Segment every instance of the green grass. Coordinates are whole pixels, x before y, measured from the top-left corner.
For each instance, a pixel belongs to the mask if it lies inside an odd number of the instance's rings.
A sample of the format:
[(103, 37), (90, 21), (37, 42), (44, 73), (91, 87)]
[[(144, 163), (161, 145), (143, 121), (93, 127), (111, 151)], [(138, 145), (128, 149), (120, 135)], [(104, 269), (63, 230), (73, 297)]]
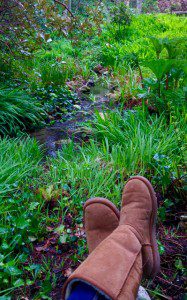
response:
[[(30, 263), (24, 264), (27, 260), (32, 247), (33, 241), (38, 241), (46, 236), (46, 226), (59, 226), (59, 218), (63, 218), (69, 212), (73, 217), (73, 225), (82, 223), (83, 204), (88, 198), (97, 196), (106, 197), (118, 206), (120, 205), (122, 189), (126, 181), (130, 176), (138, 174), (145, 176), (165, 192), (173, 179), (181, 177), (184, 165), (185, 147), (184, 136), (185, 132), (184, 121), (184, 116), (180, 115), (175, 121), (168, 122), (163, 115), (159, 117), (147, 115), (145, 111), (137, 110), (135, 111), (127, 111), (123, 113), (108, 111), (103, 115), (96, 112), (94, 121), (90, 123), (89, 128), (92, 132), (92, 140), (81, 147), (73, 143), (63, 146), (62, 151), (57, 152), (57, 158), (48, 158), (43, 168), (39, 164), (42, 157), (40, 150), (36, 142), (30, 139), (22, 140), (18, 139), (14, 140), (0, 139), (1, 159), (2, 169), (0, 173), (1, 183), (0, 207), (1, 211), (0, 236), (2, 242), (0, 247), (1, 259), (0, 277), (3, 283), (0, 290), (0, 296), (10, 293), (19, 286), (31, 285), (42, 278), (47, 278), (49, 271), (45, 267), (45, 261), (40, 266)], [(56, 203), (54, 210), (46, 210), (46, 205), (52, 201)], [(72, 235), (65, 232), (67, 239), (71, 239)], [(39, 268), (36, 276), (33, 268)]]
[(40, 161), (42, 157), (40, 149), (36, 141), (28, 138), (28, 137), (23, 138), (11, 139), (5, 138), (0, 140), (0, 163), (1, 167), (0, 172), (0, 195), (1, 197), (11, 191), (19, 188), (19, 184), (20, 184), (22, 180), (29, 176), (29, 177), (36, 173), (37, 168)]
[(17, 133), (20, 129), (24, 129), (33, 127), (39, 125), (43, 118), (44, 112), (41, 107), (39, 107), (37, 102), (33, 99), (25, 92), (21, 90), (17, 89), (12, 89), (5, 86), (1, 86), (0, 89), (0, 135), (4, 136), (4, 135), (8, 134), (12, 135)]
[(142, 111), (127, 112), (123, 115), (117, 112), (107, 112), (104, 117), (97, 113), (95, 120), (91, 126), (91, 130), (95, 138), (90, 144), (78, 149), (72, 144), (62, 149), (62, 153), (59, 152), (57, 159), (49, 159), (50, 169), (48, 176), (50, 173), (50, 181), (63, 185), (70, 181), (71, 185), (71, 192), (73, 196), (73, 205), (79, 205), (79, 201), (87, 200), (86, 198), (97, 196), (109, 197), (114, 202), (118, 199), (123, 185), (126, 179), (130, 176), (138, 174), (146, 176), (154, 181), (165, 190), (171, 182), (171, 177), (176, 178), (180, 176), (179, 166), (184, 165), (184, 131), (185, 127), (183, 121), (179, 121), (177, 128), (172, 124), (168, 124), (164, 116), (156, 117), (146, 117)]
[[(39, 199), (33, 194), (31, 189), (29, 188), (33, 179), (37, 177), (41, 169), (40, 164), (42, 157), (41, 151), (36, 141), (27, 137), (23, 137), (18, 139), (0, 139), (0, 207), (0, 289), (0, 295), (6, 294), (6, 288), (8, 293), (9, 292), (22, 285), (23, 264), (26, 260), (28, 255), (28, 250), (25, 243), (30, 243), (30, 239), (29, 236), (33, 236), (42, 230), (38, 216)], [(42, 202), (39, 207), (42, 208)]]
[(118, 112), (107, 112), (104, 117), (97, 113), (94, 125), (93, 132), (99, 141), (108, 143), (110, 148), (115, 149), (116, 144), (121, 150), (124, 154), (119, 156), (123, 162), (124, 168), (128, 176), (138, 172), (143, 174), (144, 176), (149, 169), (153, 169), (156, 174), (158, 170), (155, 156), (160, 156), (164, 157), (165, 163), (168, 159), (168, 164), (172, 164), (173, 171), (177, 171), (177, 167), (184, 158), (183, 154), (180, 150), (185, 128), (185, 124), (183, 119), (178, 123), (177, 129), (173, 123), (168, 126), (167, 121), (163, 115), (159, 117), (152, 117), (146, 116), (146, 113), (142, 111), (126, 111), (123, 115)]

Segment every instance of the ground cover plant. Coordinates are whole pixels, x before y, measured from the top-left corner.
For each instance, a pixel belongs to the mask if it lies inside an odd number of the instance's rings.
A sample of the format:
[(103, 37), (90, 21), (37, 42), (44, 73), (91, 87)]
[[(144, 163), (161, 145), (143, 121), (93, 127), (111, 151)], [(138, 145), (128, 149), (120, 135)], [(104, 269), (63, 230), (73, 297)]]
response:
[[(161, 271), (153, 281), (143, 281), (142, 285), (146, 288), (152, 299), (185, 299), (185, 237), (186, 219), (185, 210), (186, 188), (186, 115), (187, 58), (186, 17), (173, 14), (160, 14), (167, 9), (173, 9), (161, 1), (146, 1), (137, 8), (132, 2), (129, 6), (113, 1), (59, 1), (34, 1), (34, 6), (23, 0), (19, 1), (2, 1), (0, 9), (3, 13), (0, 22), (2, 26), (0, 33), (0, 207), (0, 300), (21, 299), (60, 299), (62, 287), (66, 279), (88, 254), (83, 223), (83, 203), (90, 197), (99, 196), (108, 198), (120, 208), (122, 188), (130, 176), (139, 174), (151, 180), (156, 191), (159, 207), (158, 213), (157, 236), (161, 258)], [(46, 155), (46, 149), (50, 145), (52, 156)], [(180, 6), (183, 10), (184, 3), (175, 3), (175, 10)], [(30, 136), (37, 136), (38, 142)]]
[(38, 206), (37, 202), (29, 203), (26, 192), (25, 194), (20, 192), (20, 188), (22, 184), (27, 185), (27, 179), (28, 183), (33, 176), (37, 176), (40, 162), (42, 158), (42, 153), (36, 141), (32, 140), (28, 137), (21, 137), (23, 138), (12, 139), (4, 138), (0, 140), (0, 149), (1, 153), (0, 160), (1, 165), (0, 174), (0, 201), (1, 213), (0, 238), (1, 242), (0, 249), (0, 259), (1, 263), (0, 270), (0, 293), (3, 294), (7, 292), (10, 292), (21, 285), (22, 280), (20, 277), (23, 272), (19, 268), (26, 259), (28, 255), (26, 244), (29, 238), (27, 235), (29, 231), (37, 232), (36, 231), (37, 226), (35, 226), (36, 216), (32, 216), (32, 211)]

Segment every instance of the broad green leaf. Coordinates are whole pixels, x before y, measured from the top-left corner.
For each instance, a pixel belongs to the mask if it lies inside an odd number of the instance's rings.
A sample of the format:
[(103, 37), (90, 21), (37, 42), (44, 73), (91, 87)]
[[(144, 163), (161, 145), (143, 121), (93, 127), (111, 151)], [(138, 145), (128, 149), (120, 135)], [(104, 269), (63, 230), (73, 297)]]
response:
[(168, 52), (168, 58), (171, 59), (176, 59), (178, 57), (182, 57), (183, 59), (186, 54), (187, 48), (187, 39), (183, 37), (182, 38), (178, 38), (170, 39), (166, 38), (164, 41), (164, 45)]
[(157, 55), (158, 58), (160, 54), (164, 48), (164, 39), (160, 38), (158, 38), (151, 36), (153, 37), (149, 37), (149, 38), (151, 41), (154, 47), (155, 51)]
[(162, 79), (171, 69), (175, 63), (175, 60), (170, 60), (158, 59), (160, 60), (143, 61), (142, 64), (143, 66), (147, 67), (152, 70), (152, 71), (155, 75), (158, 81), (162, 80)]

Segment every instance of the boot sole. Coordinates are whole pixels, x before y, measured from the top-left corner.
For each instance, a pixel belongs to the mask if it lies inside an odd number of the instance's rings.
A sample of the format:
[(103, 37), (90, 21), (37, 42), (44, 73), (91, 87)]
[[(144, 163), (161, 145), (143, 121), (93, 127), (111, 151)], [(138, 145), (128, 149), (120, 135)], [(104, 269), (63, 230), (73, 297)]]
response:
[[(147, 187), (149, 191), (152, 201), (152, 211), (150, 221), (149, 231), (150, 235), (150, 240), (152, 249), (153, 259), (153, 267), (149, 275), (147, 271), (144, 276), (154, 278), (159, 271), (160, 269), (160, 257), (158, 249), (158, 246), (156, 238), (156, 226), (157, 214), (157, 210), (158, 208), (156, 195), (153, 187), (149, 180), (144, 177), (140, 176), (134, 176), (128, 180), (128, 182), (133, 179), (137, 179), (143, 182)], [(145, 265), (145, 270), (146, 268), (146, 263)]]
[(95, 197), (97, 198), (92, 198), (86, 201), (85, 205), (84, 203), (84, 209), (83, 207), (84, 213), (84, 222), (85, 220), (85, 211), (88, 206), (94, 204), (101, 204), (106, 206), (110, 208), (114, 213), (117, 217), (119, 220), (120, 216), (120, 212), (119, 211), (113, 203), (107, 199), (103, 198)]

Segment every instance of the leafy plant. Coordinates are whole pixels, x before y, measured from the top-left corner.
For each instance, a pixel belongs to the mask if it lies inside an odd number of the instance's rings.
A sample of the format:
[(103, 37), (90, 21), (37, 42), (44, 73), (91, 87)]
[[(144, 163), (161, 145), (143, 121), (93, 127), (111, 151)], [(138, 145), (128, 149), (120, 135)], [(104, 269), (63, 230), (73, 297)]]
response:
[[(142, 96), (140, 97), (149, 99), (151, 104), (160, 112), (164, 110), (168, 115), (173, 111), (174, 103), (177, 95), (180, 95), (179, 100), (180, 98), (180, 106), (183, 106), (184, 90), (181, 96), (180, 93), (185, 85), (186, 72), (185, 69), (186, 61), (178, 58), (184, 57), (185, 55), (181, 50), (186, 48), (186, 38), (180, 38), (172, 39), (164, 38), (160, 39), (155, 37), (150, 37), (153, 44), (157, 56), (157, 60), (145, 60), (141, 62), (142, 65), (149, 68), (154, 74), (157, 80), (150, 78), (144, 80), (144, 84), (142, 84), (143, 91), (141, 92)], [(168, 54), (168, 59), (160, 59), (161, 52), (166, 47)], [(173, 97), (173, 101), (171, 101), (171, 94)]]
[(165, 251), (165, 247), (164, 246), (161, 242), (161, 241), (158, 240), (157, 242), (158, 244), (158, 248), (160, 255), (164, 254)]
[(174, 204), (171, 200), (167, 199), (165, 199), (162, 206), (160, 207), (159, 207), (158, 211), (158, 215), (160, 219), (162, 222), (166, 221), (166, 218), (167, 212)]
[(167, 50), (168, 54), (168, 58), (171, 59), (181, 58), (182, 59), (186, 57), (187, 45), (187, 39), (183, 37), (181, 38), (176, 38), (170, 39), (166, 38), (163, 40), (164, 46)]
[(72, 112), (74, 108), (73, 105), (79, 103), (79, 100), (76, 93), (74, 93), (67, 88), (65, 87), (60, 87), (49, 86), (45, 87), (39, 87), (35, 90), (33, 94), (38, 101), (40, 103), (43, 105), (43, 109), (50, 114), (53, 114), (53, 117), (57, 118), (62, 119), (64, 118), (66, 113), (68, 112)]
[(163, 78), (171, 69), (175, 62), (176, 61), (171, 60), (157, 59), (159, 60), (145, 61), (144, 60), (143, 65), (151, 69), (154, 74), (156, 77), (158, 85), (158, 95), (160, 98), (161, 94), (161, 82)]
[(157, 38), (153, 36), (151, 37), (150, 38), (150, 39), (154, 47), (157, 57), (158, 60), (160, 57), (160, 55), (165, 46), (164, 41), (162, 38)]

